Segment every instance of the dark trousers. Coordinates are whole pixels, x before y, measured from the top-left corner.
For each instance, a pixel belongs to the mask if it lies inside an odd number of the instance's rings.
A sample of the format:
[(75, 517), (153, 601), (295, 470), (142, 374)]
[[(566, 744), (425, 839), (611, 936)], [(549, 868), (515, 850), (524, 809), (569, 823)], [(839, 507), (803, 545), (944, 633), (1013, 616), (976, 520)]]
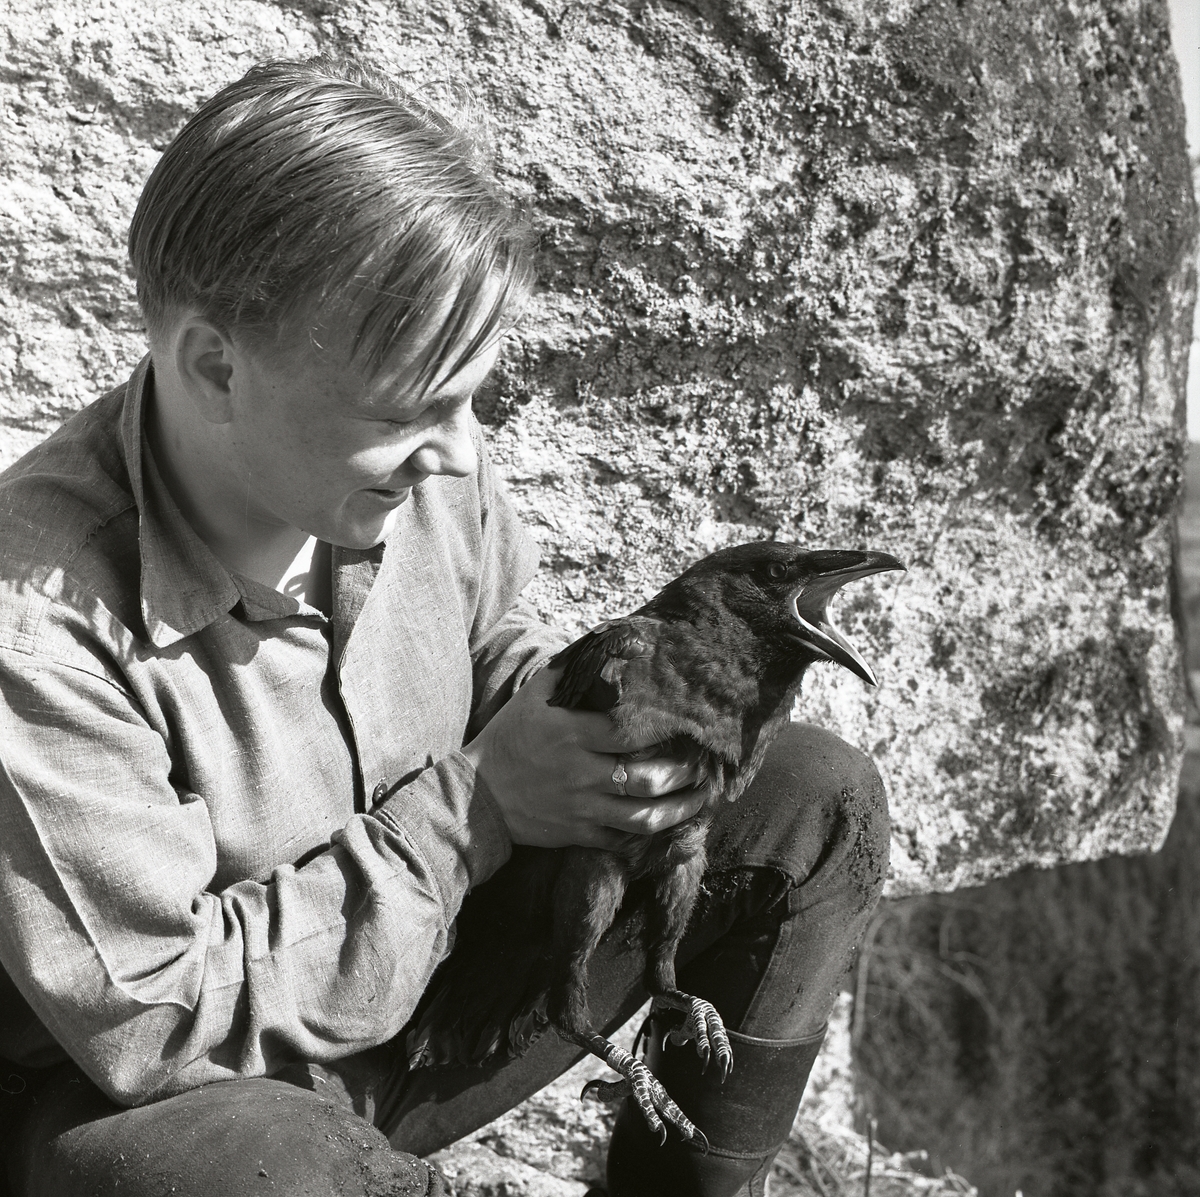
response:
[[(546, 1032), (523, 1057), (486, 1066), (407, 1070), (402, 1038), (327, 1068), (297, 1063), (275, 1076), (215, 1084), (132, 1110), (116, 1107), (73, 1065), (22, 1077), (27, 1090), (11, 1102), (5, 1139), (12, 1197), (133, 1197), (283, 1194), (438, 1194), (442, 1183), (420, 1159), (484, 1125), (552, 1081), (581, 1056), (577, 1048)], [(821, 1031), (880, 892), (887, 869), (889, 833), (884, 789), (870, 760), (825, 730), (793, 723), (779, 736), (757, 778), (738, 802), (721, 808), (711, 830), (705, 887), (678, 956), (680, 987), (714, 1002), (729, 1028), (764, 1040), (795, 1040)], [(644, 956), (628, 923), (619, 922), (596, 953), (591, 970), (590, 1006), (597, 1022), (611, 1031), (631, 1017), (646, 997), (641, 985)]]

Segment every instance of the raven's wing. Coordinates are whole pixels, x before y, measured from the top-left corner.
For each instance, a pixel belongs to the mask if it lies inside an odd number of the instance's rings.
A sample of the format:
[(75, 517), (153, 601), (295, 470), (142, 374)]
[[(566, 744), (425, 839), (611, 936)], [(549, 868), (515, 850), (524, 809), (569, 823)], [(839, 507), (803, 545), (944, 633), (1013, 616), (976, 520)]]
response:
[(662, 625), (655, 619), (633, 616), (599, 624), (559, 653), (550, 661), (550, 667), (563, 667), (563, 672), (548, 705), (609, 712), (622, 698), (622, 677), (629, 662), (652, 657)]
[(405, 1043), (410, 1066), (475, 1065), (492, 1056), (520, 1056), (549, 1023), (545, 1011), (549, 982), (552, 929), (550, 896), (561, 864), (563, 851), (515, 846), (511, 858), (494, 876), (468, 894), (456, 918), (454, 948), (434, 973), (413, 1017)]

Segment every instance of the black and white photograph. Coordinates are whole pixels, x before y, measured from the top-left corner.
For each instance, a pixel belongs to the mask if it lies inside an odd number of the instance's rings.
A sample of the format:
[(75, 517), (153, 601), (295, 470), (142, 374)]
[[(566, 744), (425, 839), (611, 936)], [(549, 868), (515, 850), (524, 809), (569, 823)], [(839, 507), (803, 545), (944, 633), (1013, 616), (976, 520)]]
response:
[(1191, 0), (0, 0), (0, 1197), (1200, 1197), (1200, 13)]

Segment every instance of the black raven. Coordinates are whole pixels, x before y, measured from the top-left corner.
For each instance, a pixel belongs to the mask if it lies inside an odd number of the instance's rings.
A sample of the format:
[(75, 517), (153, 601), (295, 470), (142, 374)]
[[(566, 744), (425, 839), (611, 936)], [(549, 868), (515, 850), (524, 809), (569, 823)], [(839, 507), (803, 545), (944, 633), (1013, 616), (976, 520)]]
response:
[(738, 798), (756, 773), (771, 740), (786, 721), (808, 664), (834, 660), (874, 685), (876, 678), (862, 656), (828, 620), (828, 601), (844, 584), (876, 573), (906, 568), (894, 557), (882, 552), (803, 549), (775, 542), (754, 542), (720, 550), (700, 560), (634, 613), (592, 629), (553, 658), (549, 667), (563, 669), (550, 704), (608, 713), (624, 741), (655, 746), (639, 754), (682, 757), (695, 761), (706, 800), (699, 814), (664, 832), (632, 838), (619, 852), (590, 848), (516, 849), (499, 901), (465, 905), (456, 949), (434, 978), (407, 1044), (413, 1065), (478, 1061), (499, 1050), (518, 1055), (547, 1022), (563, 1037), (600, 1057), (625, 1079), (614, 1083), (592, 1082), (585, 1088), (607, 1098), (631, 1091), (649, 1125), (665, 1139), (664, 1118), (687, 1139), (704, 1139), (643, 1064), (595, 1031), (588, 1008), (588, 963), (600, 939), (613, 923), (631, 882), (645, 882), (646, 986), (657, 1012), (673, 1020), (673, 1042), (694, 1041), (705, 1066), (712, 1057), (724, 1078), (733, 1064), (728, 1038), (714, 1006), (676, 988), (675, 954), (692, 911), (706, 864), (705, 841), (715, 807)]

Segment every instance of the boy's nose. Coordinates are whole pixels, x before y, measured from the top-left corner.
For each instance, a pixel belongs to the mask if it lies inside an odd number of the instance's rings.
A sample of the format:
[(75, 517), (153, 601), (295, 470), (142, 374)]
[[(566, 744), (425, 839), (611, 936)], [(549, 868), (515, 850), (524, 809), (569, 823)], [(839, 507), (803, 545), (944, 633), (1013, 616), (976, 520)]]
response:
[(474, 472), (479, 462), (471, 433), (470, 406), (465, 404), (432, 427), (427, 440), (410, 456), (410, 464), (424, 474), (464, 477)]

